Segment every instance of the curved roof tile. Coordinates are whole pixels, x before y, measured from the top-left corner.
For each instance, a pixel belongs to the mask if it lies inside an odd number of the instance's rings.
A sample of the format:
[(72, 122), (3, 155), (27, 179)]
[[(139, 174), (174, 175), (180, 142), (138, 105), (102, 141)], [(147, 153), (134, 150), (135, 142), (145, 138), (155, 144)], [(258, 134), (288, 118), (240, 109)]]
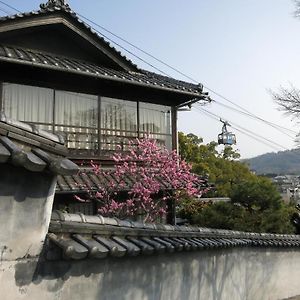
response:
[(170, 253), (184, 251), (197, 251), (205, 249), (241, 247), (300, 247), (300, 236), (296, 235), (251, 233), (234, 231), (184, 226), (174, 226), (159, 224), (145, 224), (137, 222), (125, 221), (132, 226), (125, 226), (120, 220), (108, 218), (104, 218), (101, 216), (87, 216), (80, 214), (68, 214), (58, 211), (54, 211), (52, 217), (48, 237), (49, 242), (64, 253), (62, 257), (50, 247), (47, 248), (46, 255), (49, 259), (59, 259), (63, 258), (76, 260), (87, 258), (104, 258), (108, 256), (113, 256), (117, 257), (156, 254), (160, 254), (166, 252)]
[(10, 163), (14, 165), (23, 167), (28, 170), (34, 172), (41, 172), (46, 171), (58, 175), (70, 175), (78, 172), (78, 166), (66, 158), (67, 150), (64, 146), (64, 142), (61, 137), (42, 130), (38, 130), (36, 127), (6, 118), (2, 113), (0, 116), (0, 163)]

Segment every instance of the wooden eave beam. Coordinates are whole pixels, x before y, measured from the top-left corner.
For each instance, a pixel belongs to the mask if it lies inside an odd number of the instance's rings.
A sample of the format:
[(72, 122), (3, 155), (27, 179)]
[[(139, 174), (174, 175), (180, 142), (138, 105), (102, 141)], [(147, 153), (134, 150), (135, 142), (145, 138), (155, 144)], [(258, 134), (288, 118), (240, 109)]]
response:
[[(26, 61), (22, 61), (17, 59), (4, 57), (0, 57), (0, 62), (16, 64), (20, 66), (26, 66), (34, 68), (41, 70), (46, 70), (51, 71), (62, 74), (68, 74), (81, 77), (90, 78), (98, 81), (99, 80), (105, 82), (110, 82), (113, 84), (117, 84), (121, 86), (134, 87), (145, 89), (145, 94), (148, 91), (152, 91), (158, 93), (167, 93), (167, 98), (174, 98), (181, 99), (179, 98), (186, 99), (172, 104), (173, 105), (179, 105), (183, 101), (188, 101), (195, 98), (200, 99), (205, 96), (199, 93), (195, 93), (184, 90), (175, 89), (164, 87), (158, 85), (154, 86), (142, 82), (126, 80), (120, 78), (98, 74), (98, 75), (85, 72), (77, 70), (69, 70), (59, 69), (58, 67), (49, 65), (45, 65), (41, 63)], [(0, 79), (5, 80), (5, 76), (9, 73), (5, 72), (4, 76), (0, 75)], [(36, 71), (31, 69), (31, 75)], [(30, 78), (34, 79), (34, 76), (30, 76)], [(51, 77), (48, 72), (48, 77)], [(12, 71), (12, 68), (9, 70)]]

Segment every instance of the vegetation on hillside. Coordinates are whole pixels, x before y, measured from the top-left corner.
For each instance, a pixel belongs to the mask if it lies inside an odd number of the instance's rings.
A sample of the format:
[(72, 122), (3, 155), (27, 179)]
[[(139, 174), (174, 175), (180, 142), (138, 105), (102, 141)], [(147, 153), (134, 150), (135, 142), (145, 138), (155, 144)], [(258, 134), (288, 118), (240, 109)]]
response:
[(300, 149), (294, 149), (292, 150), (281, 151), (277, 153), (268, 153), (249, 159), (243, 161), (248, 164), (251, 170), (255, 171), (258, 174), (275, 174), (279, 175), (292, 174), (300, 174)]
[(214, 142), (204, 145), (202, 139), (192, 134), (187, 134), (179, 133), (179, 146), (181, 156), (188, 162), (192, 164), (192, 171), (200, 175), (208, 175), (209, 181), (215, 185), (215, 190), (210, 192), (210, 196), (217, 196), (230, 197), (232, 202), (204, 203), (199, 200), (188, 199), (184, 201), (179, 209), (179, 215), (184, 218), (187, 218), (191, 223), (206, 227), (258, 232), (287, 233), (294, 233), (294, 228), (290, 220), (295, 210), (292, 206), (286, 205), (281, 199), (280, 195), (271, 181), (267, 178), (258, 176), (252, 173), (246, 164), (236, 160), (240, 156), (231, 147), (227, 147), (219, 154), (216, 149), (217, 144)]

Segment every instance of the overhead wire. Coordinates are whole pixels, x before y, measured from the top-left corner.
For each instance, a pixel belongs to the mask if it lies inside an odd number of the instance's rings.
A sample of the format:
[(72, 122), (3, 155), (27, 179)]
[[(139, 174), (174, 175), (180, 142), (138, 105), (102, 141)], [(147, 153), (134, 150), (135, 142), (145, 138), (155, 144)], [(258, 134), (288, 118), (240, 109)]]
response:
[[(253, 116), (247, 113), (229, 106), (225, 104), (215, 101), (213, 102), (223, 107), (227, 108), (236, 112), (243, 115), (247, 116), (252, 119), (257, 120), (272, 127), (283, 134), (293, 139), (294, 141), (295, 135), (299, 134), (297, 132), (282, 126), (273, 123), (263, 119), (254, 118)], [(201, 106), (202, 108), (202, 105), (198, 105)], [(294, 135), (291, 135), (292, 134)]]
[(16, 11), (17, 12), (21, 13), (21, 11), (14, 7), (10, 5), (5, 2), (0, 0), (0, 4), (1, 3), (7, 7), (11, 9)]
[[(155, 56), (132, 43), (127, 40), (119, 35), (116, 34), (102, 26), (90, 19), (79, 13), (77, 15), (89, 22), (95, 26), (101, 28), (101, 29), (115, 37), (153, 59), (162, 64), (181, 75), (190, 80), (196, 83), (200, 83), (196, 79), (184, 73), (177, 68), (174, 67), (160, 59)], [(205, 88), (221, 98), (236, 106), (242, 110), (238, 110), (215, 100), (214, 100), (217, 104), (222, 105), (230, 109), (244, 113), (244, 114), (252, 117), (264, 122), (269, 125), (284, 129), (297, 134), (297, 132), (291, 130), (283, 127), (257, 116), (241, 106), (207, 86), (204, 86)], [(161, 73), (170, 76), (169, 74), (151, 64), (147, 61), (141, 58), (118, 43), (94, 28), (93, 28), (96, 32), (104, 37), (122, 49)], [(0, 4), (1, 3), (14, 10), (18, 12), (22, 12), (14, 7), (0, 0)]]
[[(286, 147), (263, 136), (250, 130), (243, 127), (235, 123), (230, 120), (228, 120), (230, 123), (232, 128), (239, 130), (241, 130), (261, 139), (275, 146), (285, 150), (289, 150)], [(213, 116), (219, 120), (224, 118), (213, 113), (207, 110), (202, 107), (203, 108), (197, 108), (197, 110), (204, 111), (208, 114), (212, 115)], [(232, 126), (233, 125), (235, 126)]]
[[(236, 110), (234, 111), (239, 111), (245, 115), (258, 120), (272, 127), (282, 133), (290, 137), (291, 138), (295, 138), (282, 130), (287, 130), (293, 134), (297, 134), (297, 132), (291, 130), (266, 120), (254, 114), (248, 110), (237, 104), (231, 100), (212, 89), (205, 85), (203, 85), (206, 89), (224, 100), (232, 104), (240, 109), (240, 110), (237, 109), (224, 104), (215, 100), (212, 101), (218, 104), (225, 106), (229, 109)], [(116, 34), (102, 26), (90, 19), (78, 13), (79, 16), (95, 26), (101, 28), (101, 29), (115, 37), (146, 55), (150, 57), (158, 62), (174, 71), (188, 79), (198, 84), (198, 81), (190, 76), (160, 59), (148, 52), (130, 42), (119, 35)], [(157, 68), (155, 69), (159, 71), (168, 76), (165, 72)], [(103, 33), (98, 31), (99, 34), (104, 36)], [(149, 65), (149, 63), (144, 60), (142, 61)], [(112, 40), (109, 40), (113, 43), (116, 43)], [(152, 64), (150, 66), (154, 67)]]
[[(295, 131), (280, 125), (268, 121), (258, 117), (259, 118), (258, 120), (265, 123), (270, 124), (268, 125), (273, 126), (281, 129), (294, 134), (298, 134), (299, 133)], [(220, 102), (216, 101), (213, 102), (219, 105), (237, 112), (242, 114), (254, 118), (252, 119), (257, 119), (252, 116), (252, 114), (250, 114), (241, 110), (237, 109)]]
[(5, 9), (1, 7), (0, 6), (0, 11), (1, 11), (6, 14), (8, 15), (11, 13), (9, 12)]
[[(237, 128), (233, 128), (237, 131), (238, 131), (243, 134), (255, 140), (260, 143), (265, 145), (273, 150), (277, 151), (282, 150), (270, 144), (263, 140), (262, 140), (255, 136), (249, 133), (245, 132), (244, 131)], [(213, 119), (217, 121), (219, 121), (219, 119), (214, 117), (213, 116), (209, 114), (204, 111), (199, 111), (208, 117)]]
[[(286, 130), (292, 133), (297, 134), (297, 133), (289, 129), (268, 121), (258, 116), (219, 93), (212, 89), (207, 86), (203, 85), (206, 89), (224, 100), (239, 108), (239, 109), (232, 107), (218, 101), (214, 100), (214, 102), (227, 108), (242, 114), (251, 118), (256, 119), (270, 126), (284, 134), (292, 138), (295, 138), (283, 131)], [(110, 34), (115, 37), (146, 55), (158, 62), (174, 71), (188, 79), (198, 84), (198, 81), (179, 70), (148, 52), (137, 46), (125, 39), (102, 26), (90, 19), (81, 14), (77, 13), (78, 17), (79, 16), (88, 22)], [(91, 28), (99, 34), (131, 55), (161, 73), (167, 76), (171, 76), (169, 74), (145, 60), (112, 39), (95, 28)], [(1, 3), (14, 10), (18, 12), (22, 12), (21, 11), (5, 2), (0, 0), (0, 4)], [(273, 143), (280, 147), (285, 148), (285, 147), (274, 142)]]

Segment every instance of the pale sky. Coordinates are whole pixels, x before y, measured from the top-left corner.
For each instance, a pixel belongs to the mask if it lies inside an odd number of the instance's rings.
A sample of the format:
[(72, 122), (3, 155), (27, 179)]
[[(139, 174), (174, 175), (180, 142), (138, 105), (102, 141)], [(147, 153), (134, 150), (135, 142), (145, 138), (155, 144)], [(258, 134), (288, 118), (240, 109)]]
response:
[[(164, 61), (260, 117), (269, 121), (296, 131), (300, 130), (300, 124), (279, 112), (276, 105), (271, 99), (268, 89), (275, 89), (282, 85), (287, 87), (290, 83), (300, 88), (300, 41), (298, 37), (300, 33), (300, 19), (293, 18), (294, 6), (293, 0), (159, 0), (148, 1), (144, 0), (70, 0), (68, 2), (74, 10), (87, 17)], [(293, 139), (260, 122), (255, 121), (222, 107), (213, 102), (204, 108), (223, 118), (282, 145), (278, 150), (296, 147)], [(206, 143), (216, 139), (221, 129), (221, 123), (206, 116), (194, 108), (189, 112), (179, 112), (179, 130), (196, 134), (203, 137)], [(243, 159), (275, 150), (236, 131), (237, 146)], [(41, 0), (6, 0), (5, 2), (22, 11), (37, 9)], [(118, 42), (175, 78), (188, 80), (133, 49), (122, 42)], [(231, 104), (210, 92), (212, 98), (227, 105)], [(132, 60), (141, 67), (149, 69), (151, 68), (133, 57)], [(0, 8), (12, 13), (14, 12), (0, 3)], [(5, 14), (0, 10), (0, 16)]]

